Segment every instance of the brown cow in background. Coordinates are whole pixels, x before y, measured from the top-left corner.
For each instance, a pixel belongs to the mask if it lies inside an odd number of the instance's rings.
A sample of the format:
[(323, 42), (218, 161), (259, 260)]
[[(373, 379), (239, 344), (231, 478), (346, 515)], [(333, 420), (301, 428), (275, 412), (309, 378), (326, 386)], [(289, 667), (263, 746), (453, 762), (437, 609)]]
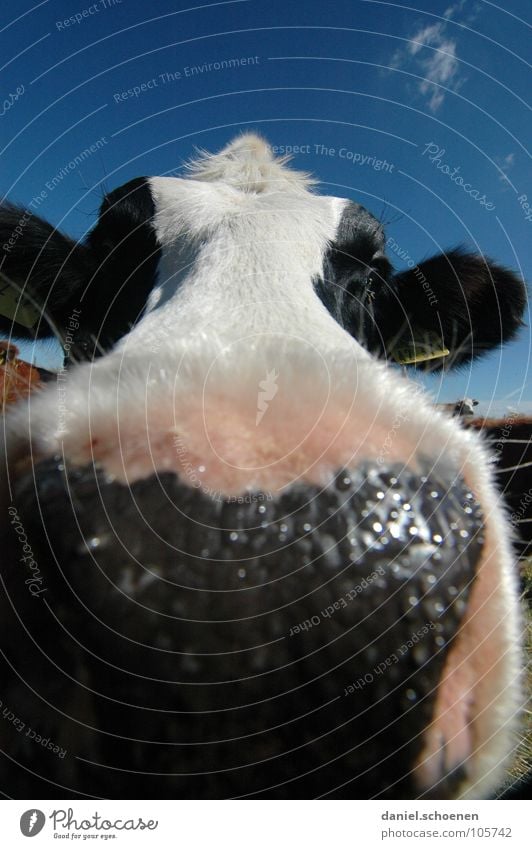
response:
[(497, 465), (496, 479), (510, 512), (511, 521), (516, 531), (516, 539), (515, 544), (520, 556), (524, 558), (532, 555), (532, 417), (514, 415), (503, 418), (478, 418), (464, 422), (466, 426), (483, 433), (488, 440), (493, 452), (493, 462)]

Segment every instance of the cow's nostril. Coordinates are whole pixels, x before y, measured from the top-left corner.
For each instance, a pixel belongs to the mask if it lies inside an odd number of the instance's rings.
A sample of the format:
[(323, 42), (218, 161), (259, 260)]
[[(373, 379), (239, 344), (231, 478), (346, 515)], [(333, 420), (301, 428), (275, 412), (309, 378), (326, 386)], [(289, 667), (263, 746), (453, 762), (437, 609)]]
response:
[[(172, 776), (174, 794), (199, 796), (212, 794), (212, 776), (223, 771), (226, 795), (287, 793), (286, 782), (299, 794), (336, 793), (400, 796), (414, 793), (410, 775), (422, 750), (422, 735), (431, 721), (439, 681), (449, 647), (463, 618), (483, 543), (482, 512), (461, 477), (427, 467), (415, 472), (401, 466), (366, 463), (354, 470), (343, 470), (323, 489), (301, 483), (275, 498), (260, 492), (227, 499), (193, 489), (170, 473), (124, 486), (89, 468), (66, 472), (50, 460), (19, 486), (16, 496), (43, 575), (47, 602), (34, 626), (41, 640), (45, 633), (47, 662), (69, 666), (64, 640), (72, 641), (72, 676), (81, 662), (103, 736), (98, 736), (99, 761), (130, 772), (128, 792), (139, 792), (134, 777), (137, 763), (150, 764), (150, 774)], [(17, 574), (10, 578), (21, 609), (26, 603)], [(15, 623), (12, 630), (16, 653), (24, 642)], [(153, 794), (162, 792), (153, 776)]]

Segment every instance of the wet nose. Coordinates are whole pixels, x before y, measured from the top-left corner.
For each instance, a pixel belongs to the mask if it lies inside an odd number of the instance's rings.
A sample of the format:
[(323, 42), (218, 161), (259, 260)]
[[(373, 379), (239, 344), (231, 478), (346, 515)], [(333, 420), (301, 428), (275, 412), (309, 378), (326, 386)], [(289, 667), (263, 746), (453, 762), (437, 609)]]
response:
[[(483, 544), (483, 513), (460, 475), (419, 460), (416, 469), (368, 462), (338, 473), (321, 487), (298, 483), (280, 494), (257, 492), (230, 498), (191, 487), (169, 473), (123, 486), (91, 468), (66, 468), (50, 459), (19, 483), (15, 498), (39, 562), (45, 601), (28, 625), (30, 636), (45, 645), (40, 693), (62, 668), (66, 689), (77, 691), (81, 664), (95, 730), (82, 732), (95, 756), (78, 762), (79, 790), (95, 780), (112, 783), (113, 770), (119, 769), (126, 792), (152, 791), (155, 796), (314, 795), (413, 795), (412, 770), (433, 712), (436, 691), (448, 650), (463, 619)], [(16, 575), (9, 576), (17, 610), (36, 603)], [(21, 665), (28, 638), (13, 618), (10, 640)], [(70, 707), (73, 739), (80, 738), (78, 708)], [(55, 711), (65, 694), (56, 690), (47, 694)], [(443, 776), (449, 796), (460, 775)], [(24, 667), (30, 683), (37, 671)]]

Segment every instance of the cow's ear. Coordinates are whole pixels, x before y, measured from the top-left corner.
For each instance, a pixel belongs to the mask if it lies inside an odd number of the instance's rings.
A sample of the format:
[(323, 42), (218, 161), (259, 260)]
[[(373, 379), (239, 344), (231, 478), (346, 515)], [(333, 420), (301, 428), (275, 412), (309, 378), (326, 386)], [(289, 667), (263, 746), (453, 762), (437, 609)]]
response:
[(431, 367), (456, 367), (464, 364), (511, 339), (522, 325), (522, 319), (527, 297), (525, 286), (515, 273), (477, 254), (468, 253), (460, 248), (437, 255), (410, 269), (394, 276), (390, 282), (390, 288), (398, 307), (392, 318), (385, 317), (382, 329), (388, 354), (398, 362), (423, 367), (429, 362)]
[(12, 204), (7, 204), (0, 206), (0, 332), (24, 338), (40, 338), (57, 334), (62, 337), (73, 309), (77, 307), (86, 284), (92, 273), (91, 251), (60, 232), (34, 213)]
[(155, 206), (148, 177), (138, 177), (115, 189), (104, 197), (96, 225), (88, 235), (87, 241), (97, 265), (97, 272), (92, 280), (88, 294), (94, 311), (93, 316), (98, 343), (106, 350), (127, 333), (143, 314), (155, 282), (160, 254), (160, 248), (153, 225)]

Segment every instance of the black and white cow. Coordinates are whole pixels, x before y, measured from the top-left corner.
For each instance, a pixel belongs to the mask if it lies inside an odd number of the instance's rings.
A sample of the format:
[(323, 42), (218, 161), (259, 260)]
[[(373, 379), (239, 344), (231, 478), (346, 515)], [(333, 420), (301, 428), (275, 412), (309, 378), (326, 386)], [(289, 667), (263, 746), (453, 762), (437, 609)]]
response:
[[(510, 271), (462, 250), (436, 256), (414, 270), (395, 275), (385, 254), (384, 229), (370, 213), (352, 201), (317, 194), (307, 176), (292, 170), (256, 135), (243, 135), (216, 155), (200, 156), (184, 178), (139, 178), (106, 196), (97, 224), (83, 244), (76, 244), (33, 215), (10, 244), (9, 238), (24, 211), (7, 206), (1, 222), (5, 278), (43, 313), (26, 334), (67, 337), (71, 357), (86, 358), (7, 416), (2, 518), (1, 697), (7, 714), (0, 726), (1, 790), (15, 797), (376, 797), (484, 797), (498, 792), (519, 735), (521, 619), (508, 524), (495, 496), (487, 455), (478, 437), (436, 411), (402, 375), (377, 360), (404, 343), (437, 337), (458, 365), (514, 336), (526, 301), (524, 287)], [(423, 277), (437, 300), (427, 301)]]
[(436, 407), (440, 410), (456, 417), (462, 417), (466, 418), (474, 415), (474, 408), (480, 403), (476, 400), (471, 398), (463, 398), (465, 399), (460, 399), (454, 402), (436, 404)]

